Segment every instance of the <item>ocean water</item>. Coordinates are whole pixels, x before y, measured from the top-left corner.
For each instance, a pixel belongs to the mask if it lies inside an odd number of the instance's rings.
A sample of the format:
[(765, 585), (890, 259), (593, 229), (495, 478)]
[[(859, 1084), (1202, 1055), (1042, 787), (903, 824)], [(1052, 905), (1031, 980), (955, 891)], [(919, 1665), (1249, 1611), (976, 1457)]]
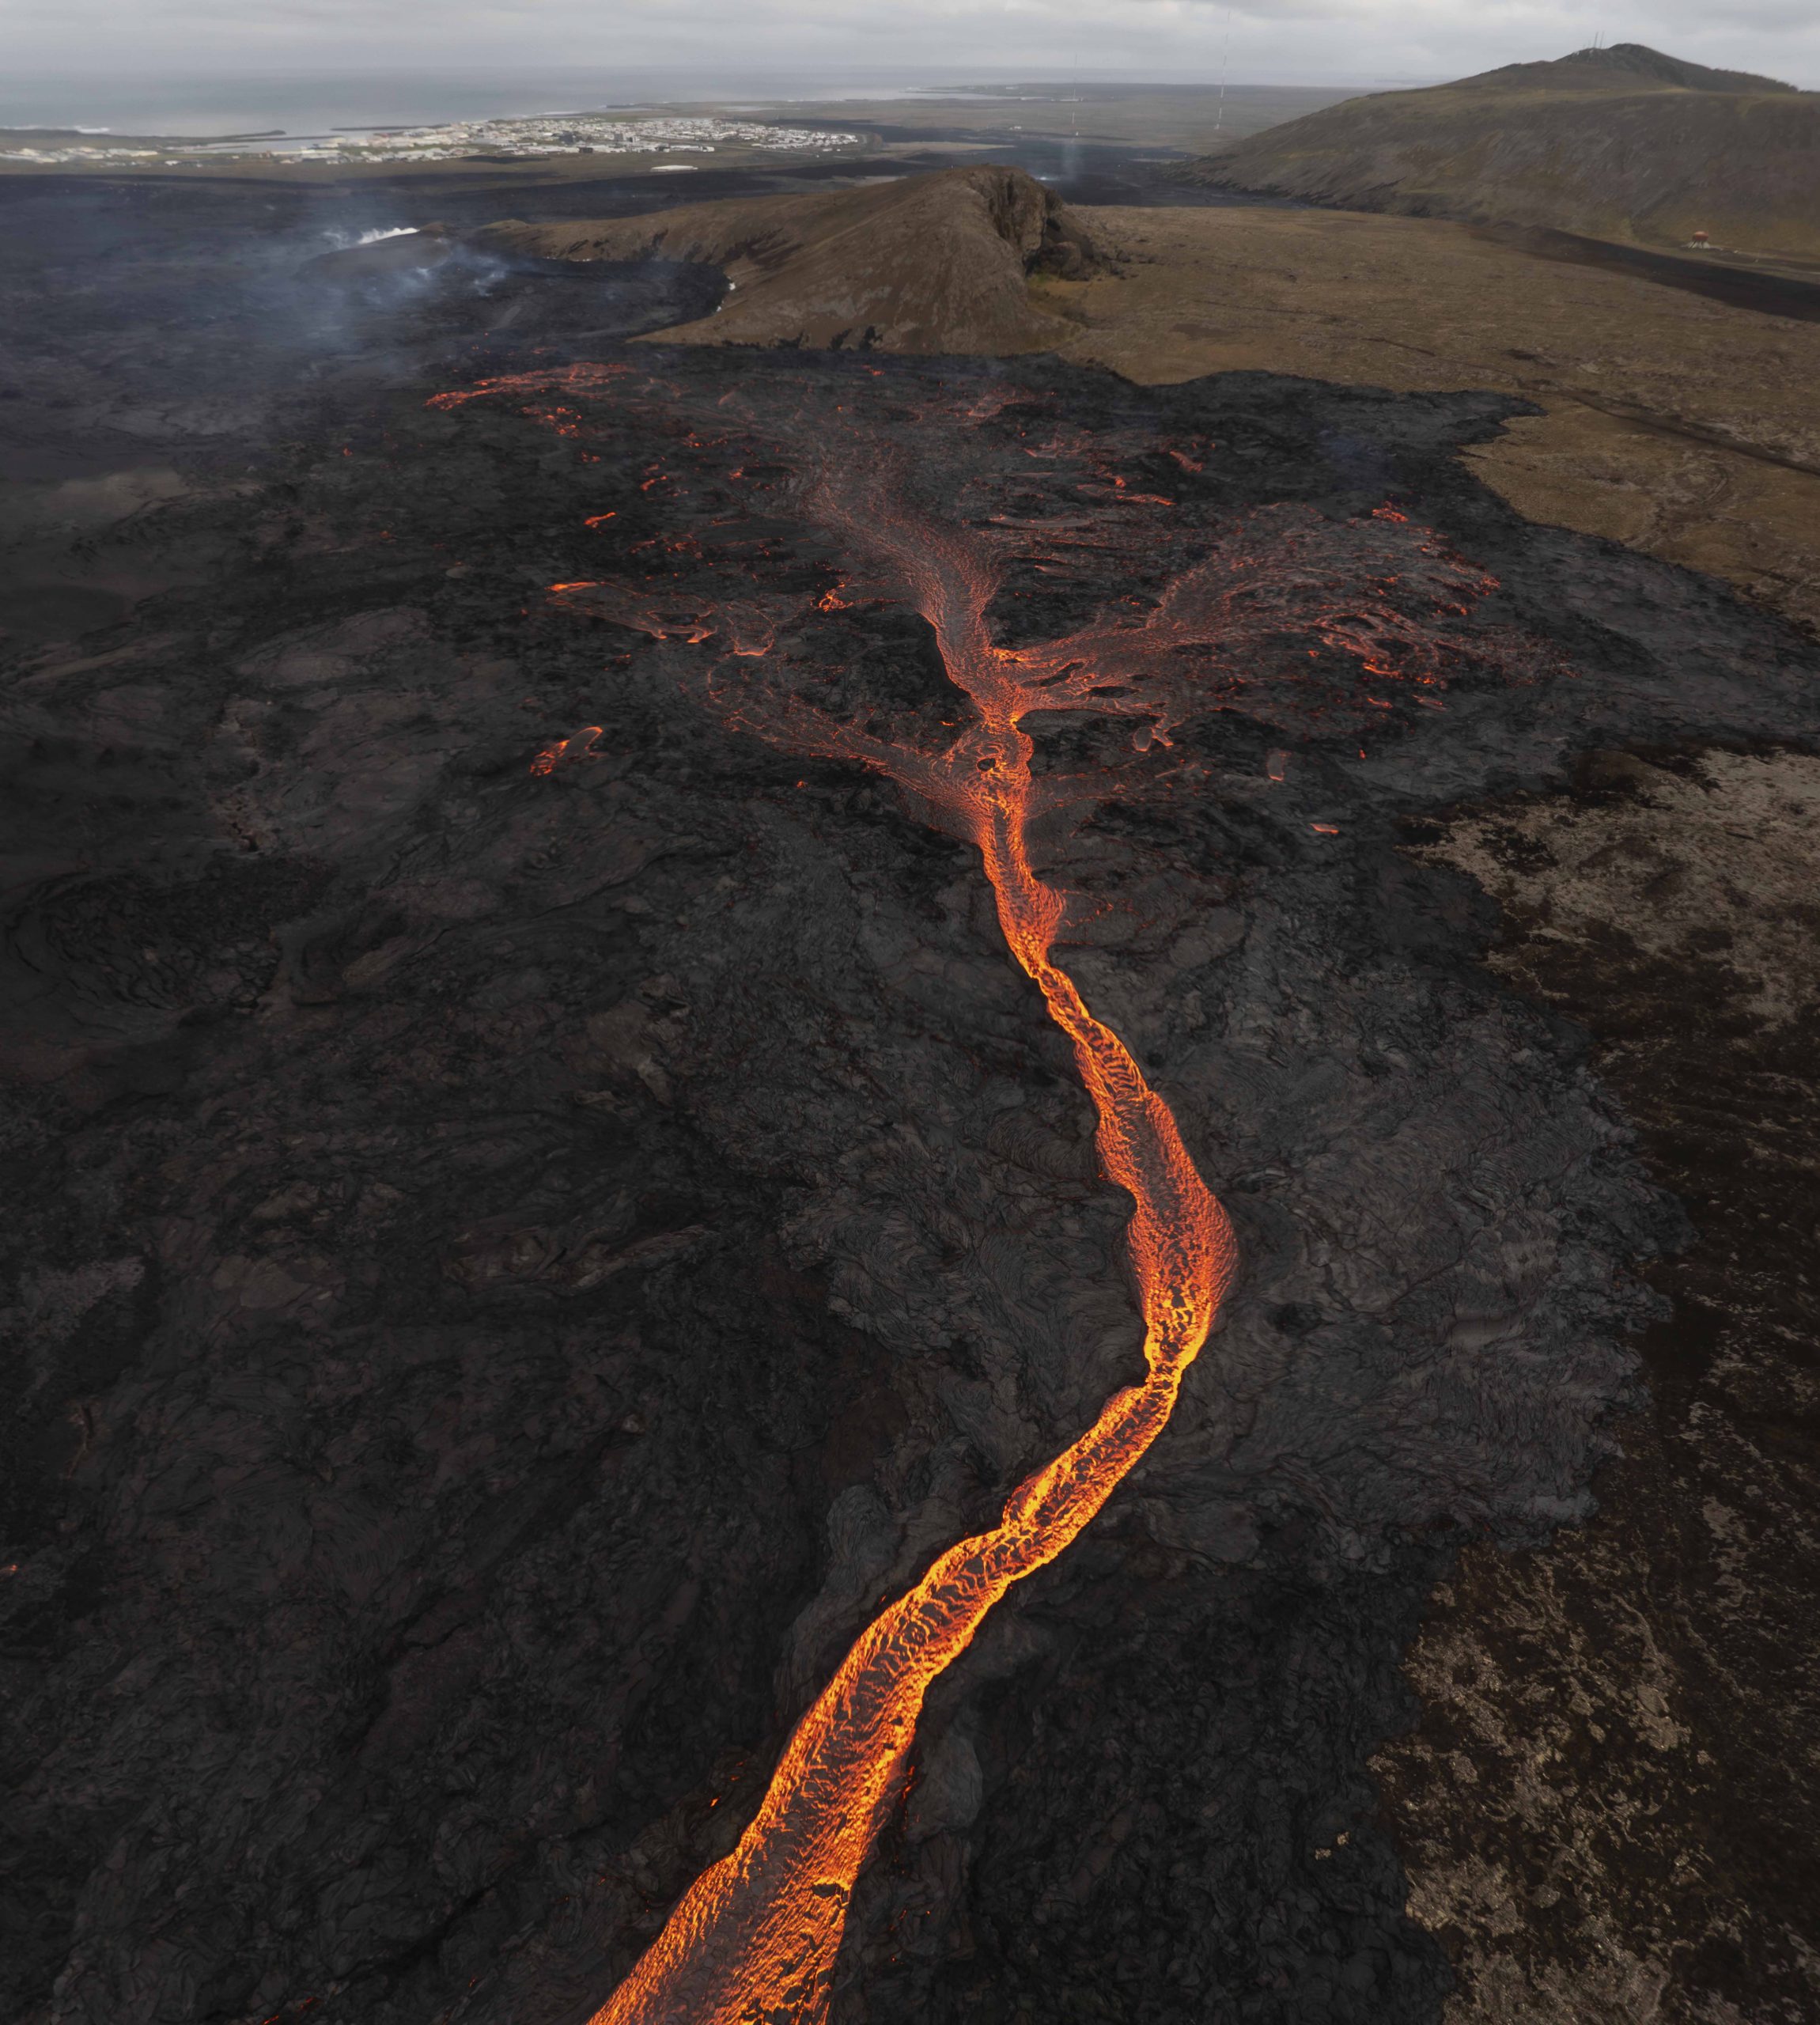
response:
[(800, 73), (554, 68), (547, 70), (241, 74), (209, 77), (0, 75), (0, 127), (47, 127), (107, 129), (113, 134), (194, 138), (279, 131), (293, 138), (310, 134), (686, 101), (905, 96), (919, 87), (963, 81), (936, 74), (804, 76)]

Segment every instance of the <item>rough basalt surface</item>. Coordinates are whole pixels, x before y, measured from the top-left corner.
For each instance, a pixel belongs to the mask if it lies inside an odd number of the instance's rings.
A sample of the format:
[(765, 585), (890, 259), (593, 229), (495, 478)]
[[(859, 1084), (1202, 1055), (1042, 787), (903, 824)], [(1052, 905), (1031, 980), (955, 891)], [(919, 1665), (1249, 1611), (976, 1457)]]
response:
[[(730, 1845), (792, 1721), (874, 1607), (1079, 1429), (1137, 1357), (1117, 1199), (1095, 1179), (1088, 1107), (1039, 1001), (1004, 953), (973, 858), (853, 770), (763, 747), (681, 693), (669, 649), (551, 608), (543, 587), (598, 573), (604, 555), (701, 532), (686, 498), (645, 486), (656, 441), (590, 449), (507, 407), (426, 411), (447, 373), (328, 389), (234, 495), (166, 506), (161, 534), (206, 563), (115, 631), (17, 659), (5, 697), (7, 1275), (23, 1358), (8, 1404), (6, 2000), (25, 2020), (579, 2021), (607, 1994), (699, 1868)], [(1440, 1945), (1413, 1923), (1366, 1760), (1414, 1711), (1398, 1662), (1463, 1531), (1532, 1543), (1580, 1516), (1635, 1368), (1625, 1336), (1657, 1309), (1634, 1269), (1683, 1234), (1566, 1024), (1523, 1002), (1478, 962), (1494, 917), (1469, 878), (1401, 849), (1404, 820), (1559, 780), (1578, 750), (1665, 737), (1812, 739), (1811, 650), (1697, 578), (1514, 517), (1456, 460), (1514, 407), (1481, 396), (1394, 397), (1246, 374), (1148, 394), (1080, 370), (694, 352), (660, 361), (694, 398), (758, 373), (792, 375), (802, 404), (864, 402), (877, 375), (1045, 407), (1105, 447), (1174, 431), (1218, 446), (1179, 498), (1209, 528), (1283, 501), (1345, 521), (1392, 501), (1500, 581), (1485, 609), (1547, 650), (1528, 682), (1470, 679), (1369, 738), (1231, 706), (1181, 728), (1197, 791), (1105, 810), (1056, 852), (1053, 870), (1108, 904), (1069, 966), (1153, 1077), (1240, 1229), (1243, 1277), (1164, 1440), (1073, 1550), (1015, 1595), (931, 1700), (908, 1802), (855, 1898), (837, 2019), (1432, 2020), (1450, 1978)], [(885, 607), (830, 616), (827, 650), (895, 694), (932, 695), (941, 676), (921, 626)], [(592, 749), (535, 774), (538, 752), (588, 725)]]
[(1621, 1429), (1624, 1457), (1600, 1474), (1597, 1519), (1533, 1556), (1472, 1547), (1431, 1606), (1409, 1667), (1425, 1715), (1375, 1766), (1412, 1872), (1412, 1913), (1441, 1936), (1461, 1973), (1448, 2025), (1506, 2025), (1580, 2016), (1629, 2025), (1737, 2016), (1796, 2024), (1820, 2012), (1820, 1869), (1807, 1827), (1820, 1802), (1820, 1562), (1811, 1519), (1820, 1496), (1820, 1390), (1811, 1249), (1820, 1205), (1814, 1157), (1820, 984), (1812, 896), (1820, 880), (1820, 763), (1810, 753), (1667, 750), (1588, 754), (1566, 789), (1456, 814), (1419, 848), (1478, 878), (1504, 912), (1493, 964), (1519, 988), (1593, 1030), (1597, 1071), (1640, 1124), (1640, 1152), (1688, 1203), (1697, 1240), (1648, 1271), (1674, 1310), (1639, 1341), (1651, 1398)]

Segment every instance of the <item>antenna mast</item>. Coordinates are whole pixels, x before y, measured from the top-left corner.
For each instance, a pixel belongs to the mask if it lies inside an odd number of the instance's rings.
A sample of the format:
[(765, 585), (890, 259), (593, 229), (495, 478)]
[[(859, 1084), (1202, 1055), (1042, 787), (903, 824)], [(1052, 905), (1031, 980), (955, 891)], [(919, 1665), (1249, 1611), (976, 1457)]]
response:
[(1226, 13), (1220, 83), (1214, 134), (1217, 137), (1223, 126), (1224, 104), (1226, 93), (1229, 62), (1232, 9), (1228, 6)]

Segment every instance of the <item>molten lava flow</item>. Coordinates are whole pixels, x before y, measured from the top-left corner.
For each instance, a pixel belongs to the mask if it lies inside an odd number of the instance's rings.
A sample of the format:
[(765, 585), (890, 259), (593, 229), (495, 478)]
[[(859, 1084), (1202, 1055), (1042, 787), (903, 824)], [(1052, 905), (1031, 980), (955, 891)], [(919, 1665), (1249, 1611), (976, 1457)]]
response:
[(980, 848), (1008, 944), (1069, 1040), (1098, 1114), (1097, 1142), (1106, 1172), (1134, 1198), (1128, 1238), (1146, 1327), (1147, 1378), (1114, 1395), (1087, 1433), (1013, 1493), (995, 1530), (958, 1543), (867, 1629), (791, 1738), (762, 1804), (736, 1850), (698, 1878), (632, 1974), (596, 2016), (593, 2025), (739, 2025), (760, 2020), (805, 2025), (823, 2016), (850, 1890), (898, 1789), (925, 1694), (1012, 1584), (1056, 1558), (1093, 1517), (1167, 1422), (1185, 1370), (1205, 1340), (1235, 1265), (1235, 1247), (1226, 1216), (1197, 1173), (1171, 1114), (1114, 1032), (1093, 1016), (1050, 953), (1065, 902), (1031, 869), (1026, 835), (1036, 795), (1024, 713), (1052, 704), (1050, 694), (988, 638), (983, 613), (992, 587), (952, 532), (862, 516), (862, 505), (823, 492), (824, 517), (891, 566), (934, 629), (949, 676), (974, 702), (977, 721), (940, 756), (867, 742), (864, 756), (965, 829)]
[[(1102, 1165), (1134, 1202), (1128, 1240), (1146, 1328), (1145, 1382), (1115, 1395), (1088, 1432), (1012, 1494), (996, 1528), (955, 1546), (866, 1629), (795, 1732), (737, 1849), (700, 1876), (594, 2025), (807, 2025), (823, 2018), (852, 1884), (898, 1792), (925, 1694), (1011, 1584), (1056, 1557), (1092, 1519), (1165, 1425), (1185, 1371), (1207, 1337), (1235, 1263), (1228, 1220), (1196, 1172), (1167, 1107), (1053, 957), (1068, 903), (1031, 865), (1031, 823), (1196, 778), (1202, 761), (1156, 766), (1178, 728), (1224, 713), (1271, 739), (1322, 738), (1355, 750), (1361, 732), (1408, 729), (1406, 703), (1434, 709), (1462, 664), (1527, 682), (1541, 669), (1535, 642), (1470, 616), (1496, 584), (1392, 507), (1341, 522), (1293, 502), (1222, 512), (1206, 439), (1098, 436), (1008, 380), (958, 391), (906, 369), (887, 386), (849, 361), (847, 407), (782, 365), (702, 395), (624, 365), (572, 365), (483, 384), (431, 403), (445, 411), (481, 398), (535, 399), (523, 412), (566, 437), (587, 403), (607, 421), (633, 418), (669, 445), (668, 461), (622, 455), (620, 505), (648, 524), (653, 485), (693, 515), (691, 532), (626, 539), (620, 577), (551, 587), (563, 607), (647, 634), (679, 673), (692, 656), (713, 657), (706, 686), (733, 722), (779, 746), (864, 765), (897, 782), (914, 808), (978, 847), (1008, 944), (1069, 1040), (1096, 1112)], [(825, 630), (880, 602), (910, 604), (933, 627), (946, 672), (972, 711), (944, 744), (921, 700), (889, 717), (853, 691)], [(1130, 721), (1129, 752), (1075, 776), (1035, 773), (1027, 717)], [(1072, 618), (1084, 592), (1095, 615), (1084, 626), (1014, 647), (995, 645), (986, 614)], [(1111, 457), (1174, 465), (1167, 497), (1111, 469)], [(942, 452), (912, 469), (896, 447), (913, 438)], [(763, 519), (762, 498), (788, 509), (789, 539)], [(919, 517), (906, 502), (940, 494), (942, 518)], [(1281, 782), (1291, 755), (1273, 744), (1265, 767)], [(571, 755), (568, 744), (538, 755), (540, 773)]]

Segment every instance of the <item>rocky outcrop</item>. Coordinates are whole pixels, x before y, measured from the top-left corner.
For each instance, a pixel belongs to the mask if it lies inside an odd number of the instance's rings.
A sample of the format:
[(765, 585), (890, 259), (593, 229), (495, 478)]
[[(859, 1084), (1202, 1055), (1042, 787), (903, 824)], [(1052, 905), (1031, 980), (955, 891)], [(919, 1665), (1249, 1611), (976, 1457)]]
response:
[(630, 261), (648, 256), (708, 265), (722, 270), (732, 287), (716, 314), (665, 333), (666, 341), (1002, 354), (1045, 349), (1077, 335), (1073, 325), (1032, 305), (1025, 284), (1033, 272), (1082, 277), (1096, 265), (1096, 252), (1085, 224), (1044, 186), (1019, 169), (980, 165), (831, 193), (709, 202), (633, 218), (535, 225), (505, 221), (474, 236), (487, 250), (576, 261)]

